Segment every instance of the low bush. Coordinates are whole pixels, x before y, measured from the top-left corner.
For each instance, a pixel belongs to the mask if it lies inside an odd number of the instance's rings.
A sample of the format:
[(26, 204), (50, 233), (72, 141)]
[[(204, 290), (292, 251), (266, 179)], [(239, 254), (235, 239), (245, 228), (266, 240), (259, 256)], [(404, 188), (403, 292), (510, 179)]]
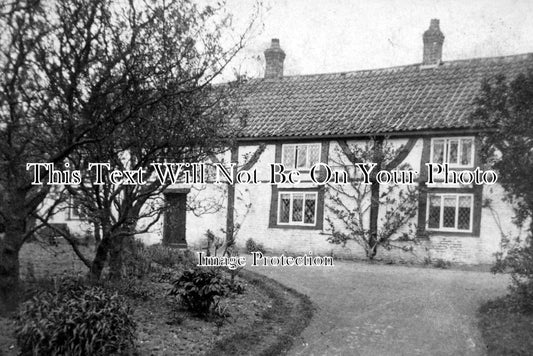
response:
[(171, 268), (180, 265), (191, 266), (195, 264), (195, 260), (190, 251), (186, 250), (182, 250), (166, 246), (159, 244), (155, 244), (146, 247), (146, 256), (149, 260), (158, 264), (166, 268)]
[(533, 241), (530, 239), (525, 246), (515, 246), (509, 249), (506, 255), (501, 254), (497, 254), (497, 261), (492, 270), (494, 272), (510, 272), (511, 276), (511, 280), (509, 300), (513, 307), (527, 313), (533, 313)]
[(437, 259), (433, 264), (435, 268), (447, 269), (451, 267), (451, 262), (441, 259)]
[(245, 247), (248, 253), (256, 252), (260, 252), (264, 254), (266, 252), (264, 247), (261, 243), (257, 243), (251, 238), (250, 238), (246, 241), (245, 246)]
[(231, 280), (229, 286), (231, 292), (237, 294), (242, 294), (244, 293), (246, 289), (245, 284), (240, 281), (236, 280)]
[(147, 247), (139, 240), (133, 240), (130, 248), (125, 250), (123, 257), (124, 257), (123, 264), (124, 275), (128, 278), (135, 278), (142, 279), (148, 276), (153, 272), (153, 268), (150, 260), (147, 255), (146, 250)]
[(192, 252), (185, 250), (181, 250), (159, 244), (146, 246), (140, 240), (135, 240), (129, 252), (125, 255), (124, 264), (125, 275), (129, 277), (135, 277), (140, 279), (148, 277), (155, 281), (161, 282), (159, 277), (169, 272), (169, 269), (174, 269), (177, 267), (184, 269), (194, 266), (196, 263)]
[(231, 290), (230, 285), (230, 281), (224, 276), (220, 270), (216, 268), (194, 267), (183, 272), (181, 276), (173, 282), (173, 286), (169, 294), (179, 297), (184, 306), (193, 313), (198, 315), (205, 316), (215, 309), (216, 309), (221, 298), (230, 294)]
[(123, 298), (116, 294), (112, 294), (100, 287), (94, 286), (86, 286), (79, 281), (63, 280), (56, 285), (54, 291), (44, 291), (39, 293), (22, 305), (16, 321), (15, 334), (21, 355), (98, 355), (123, 354), (133, 349), (135, 328), (131, 310)]
[(109, 291), (113, 293), (117, 293), (124, 296), (142, 301), (146, 301), (150, 299), (154, 296), (153, 290), (150, 286), (147, 281), (134, 278), (123, 277), (123, 278), (117, 281), (116, 280), (110, 281), (103, 281), (102, 287)]

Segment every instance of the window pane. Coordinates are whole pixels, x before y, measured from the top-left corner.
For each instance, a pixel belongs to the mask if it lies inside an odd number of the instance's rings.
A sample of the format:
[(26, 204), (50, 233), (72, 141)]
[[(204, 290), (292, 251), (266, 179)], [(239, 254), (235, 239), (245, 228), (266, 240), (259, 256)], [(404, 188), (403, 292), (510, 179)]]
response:
[(458, 223), (457, 229), (470, 230), (470, 221), (472, 202), (472, 197), (468, 196), (460, 196), (459, 199)]
[(431, 228), (439, 228), (440, 226), (440, 204), (441, 198), (440, 196), (432, 195), (430, 198), (429, 214), (428, 219), (428, 227)]
[(444, 159), (444, 140), (437, 140), (433, 141), (433, 153), (432, 162), (437, 163), (443, 163)]
[(287, 223), (289, 222), (290, 202), (290, 194), (280, 194), (280, 206), (279, 221), (283, 223)]
[(291, 169), (295, 168), (295, 145), (283, 145), (283, 159), (282, 163), (285, 169)]
[(293, 195), (293, 200), (292, 221), (294, 222), (302, 222), (303, 220), (303, 194), (301, 193), (296, 193), (294, 194)]
[(306, 168), (308, 167), (307, 162), (307, 146), (303, 145), (303, 146), (298, 145), (300, 146), (297, 146), (297, 168)]
[(448, 163), (457, 163), (458, 159), (458, 140), (451, 140), (449, 141), (448, 150)]
[(320, 162), (320, 145), (316, 144), (314, 144), (308, 146), (308, 151), (309, 151), (308, 155), (309, 161), (308, 167), (310, 168), (314, 165)]
[(443, 205), (443, 227), (450, 228), (455, 228), (455, 223), (456, 201), (456, 196), (451, 196), (453, 197), (444, 197)]
[(468, 165), (468, 166), (472, 165), (471, 159), (472, 157), (472, 148), (473, 144), (472, 139), (465, 139), (460, 143), (462, 144), (461, 161), (461, 165)]
[(315, 213), (316, 199), (316, 195), (312, 194), (306, 194), (305, 197), (305, 208), (304, 219), (304, 223), (308, 223), (313, 224), (315, 220)]

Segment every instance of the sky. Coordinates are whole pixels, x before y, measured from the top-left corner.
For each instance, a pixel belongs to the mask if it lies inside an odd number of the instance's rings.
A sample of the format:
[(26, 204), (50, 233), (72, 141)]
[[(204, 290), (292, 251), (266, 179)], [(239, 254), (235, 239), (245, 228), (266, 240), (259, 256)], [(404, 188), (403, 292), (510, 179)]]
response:
[[(422, 35), (433, 18), (439, 19), (441, 30), (445, 36), (443, 48), (443, 61), (471, 58), (499, 56), (533, 52), (533, 0), (336, 0), (263, 0), (260, 15), (245, 49), (233, 63), (225, 76), (229, 76), (236, 72), (254, 77), (262, 76), (264, 66), (262, 53), (270, 44), (271, 38), (279, 38), (281, 46), (286, 54), (284, 74), (288, 75), (342, 72), (420, 63), (422, 59)], [(227, 11), (233, 14), (233, 24), (236, 31), (244, 28), (253, 12), (253, 0), (227, 0)]]

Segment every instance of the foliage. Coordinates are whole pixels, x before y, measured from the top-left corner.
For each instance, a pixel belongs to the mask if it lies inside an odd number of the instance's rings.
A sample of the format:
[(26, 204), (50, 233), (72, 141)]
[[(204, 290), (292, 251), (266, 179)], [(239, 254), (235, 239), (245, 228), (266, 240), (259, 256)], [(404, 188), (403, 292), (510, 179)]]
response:
[(93, 286), (84, 286), (81, 282), (67, 280), (58, 284), (53, 292), (45, 291), (40, 293), (22, 305), (17, 321), (15, 332), (18, 344), (23, 355), (99, 355), (120, 354), (132, 349), (134, 341), (135, 324), (132, 317), (132, 312), (124, 300), (116, 294), (112, 294), (99, 287)]
[(160, 265), (164, 267), (171, 268), (180, 265), (188, 267), (195, 264), (195, 260), (193, 255), (191, 251), (187, 250), (177, 249), (172, 247), (166, 246), (159, 244), (154, 244), (146, 247), (145, 249), (147, 258), (151, 261)]
[[(402, 149), (394, 149), (391, 144), (381, 142), (374, 140), (362, 146), (345, 147), (350, 153), (337, 151), (337, 158), (332, 157), (332, 161), (351, 177), (349, 184), (329, 184), (327, 192), (330, 203), (326, 205), (333, 215), (325, 217), (331, 229), (331, 235), (327, 240), (332, 243), (345, 245), (349, 241), (354, 241), (365, 249), (367, 257), (371, 259), (376, 255), (378, 246), (387, 248), (398, 247), (394, 245), (394, 241), (415, 241), (415, 226), (411, 220), (416, 216), (418, 204), (418, 192), (415, 186), (397, 184), (383, 185), (374, 180), (379, 167), (387, 167), (399, 154)], [(372, 184), (363, 184), (362, 175), (354, 175), (353, 170), (355, 163), (377, 163), (376, 167), (371, 171), (370, 180)], [(400, 170), (409, 169), (409, 165), (402, 165), (396, 168)], [(376, 225), (371, 224), (372, 215), (376, 215)], [(399, 248), (409, 251), (412, 247), (403, 246)], [(380, 209), (385, 209), (384, 213), (378, 214)], [(347, 156), (348, 162), (340, 157)], [(381, 216), (379, 225), (377, 216)]]
[(491, 271), (501, 273), (510, 272), (511, 276), (510, 295), (508, 299), (516, 309), (529, 313), (533, 313), (533, 246), (530, 238), (525, 245), (515, 244), (507, 249), (505, 252), (500, 252), (496, 254), (497, 260)]
[(484, 82), (481, 93), (476, 100), (475, 109), (471, 117), (473, 124), (490, 130), (480, 133), (482, 157), (498, 171), (498, 181), (509, 194), (509, 199), (515, 204), (516, 212), (515, 222), (521, 226), (528, 218), (533, 217), (533, 187), (529, 184), (533, 171), (533, 110), (533, 67), (528, 73), (519, 75), (511, 80), (501, 75), (494, 78), (489, 78)]
[(243, 294), (246, 290), (245, 284), (242, 282), (233, 278), (231, 279), (230, 280), (229, 287), (231, 292), (235, 294)]
[(451, 267), (451, 262), (438, 258), (433, 264), (435, 268), (447, 269)]
[(125, 277), (133, 278), (142, 279), (149, 276), (153, 271), (153, 267), (151, 261), (148, 257), (145, 251), (146, 249), (145, 245), (139, 240), (134, 240), (131, 245), (124, 257), (123, 268)]
[(96, 284), (102, 284), (102, 287), (111, 292), (115, 292), (126, 297), (143, 301), (147, 301), (153, 297), (153, 290), (150, 285), (148, 281), (144, 280), (140, 280), (136, 278), (131, 278), (125, 277), (120, 280), (116, 281), (110, 281), (106, 280)]
[(250, 238), (246, 241), (245, 245), (246, 251), (249, 253), (256, 252), (260, 252), (264, 254), (266, 252), (264, 247), (261, 243), (257, 243), (251, 238)]
[(471, 119), (473, 124), (485, 129), (480, 134), (482, 156), (484, 160), (498, 172), (498, 180), (507, 193), (507, 199), (513, 206), (515, 210), (514, 223), (521, 228), (529, 220), (528, 237), (524, 240), (517, 239), (512, 245), (507, 236), (502, 234), (502, 251), (496, 255), (497, 261), (493, 269), (496, 272), (511, 272), (512, 279), (510, 300), (519, 308), (529, 311), (533, 310), (533, 249), (532, 245), (533, 227), (533, 188), (531, 181), (533, 170), (533, 68), (529, 68), (526, 73), (522, 73), (514, 78), (507, 78), (502, 75), (486, 79), (483, 85), (481, 94), (477, 97)]
[(126, 250), (123, 266), (126, 283), (131, 283), (130, 279), (135, 278), (142, 280), (148, 279), (155, 282), (168, 282), (174, 279), (177, 270), (182, 270), (190, 268), (196, 264), (196, 260), (191, 251), (187, 250), (178, 249), (160, 244), (146, 245), (141, 240), (135, 240), (130, 249)]
[(173, 282), (173, 286), (169, 295), (178, 296), (187, 309), (192, 312), (199, 315), (205, 316), (217, 307), (221, 298), (230, 295), (230, 283), (223, 275), (220, 269), (215, 268), (195, 267), (185, 271), (178, 279)]

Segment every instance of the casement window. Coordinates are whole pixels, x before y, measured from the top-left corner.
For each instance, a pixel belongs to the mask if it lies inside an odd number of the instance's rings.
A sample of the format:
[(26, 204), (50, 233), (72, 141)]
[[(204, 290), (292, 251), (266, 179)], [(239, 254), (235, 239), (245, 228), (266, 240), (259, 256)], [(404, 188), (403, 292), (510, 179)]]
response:
[(321, 156), (321, 147), (320, 143), (316, 143), (312, 144), (286, 144), (282, 145), (282, 163), (285, 169), (289, 169), (308, 170), (314, 165), (320, 162)]
[(431, 140), (431, 163), (448, 163), (450, 167), (472, 167), (474, 163), (474, 137), (458, 137), (456, 138), (435, 138)]
[(313, 226), (316, 224), (317, 216), (317, 192), (304, 192), (306, 191), (298, 192), (290, 192), (284, 191), (278, 193), (278, 217), (277, 221), (278, 225), (302, 225)]
[(447, 231), (472, 232), (473, 211), (474, 203), (474, 194), (460, 194), (437, 193), (428, 195), (427, 214), (427, 230)]

